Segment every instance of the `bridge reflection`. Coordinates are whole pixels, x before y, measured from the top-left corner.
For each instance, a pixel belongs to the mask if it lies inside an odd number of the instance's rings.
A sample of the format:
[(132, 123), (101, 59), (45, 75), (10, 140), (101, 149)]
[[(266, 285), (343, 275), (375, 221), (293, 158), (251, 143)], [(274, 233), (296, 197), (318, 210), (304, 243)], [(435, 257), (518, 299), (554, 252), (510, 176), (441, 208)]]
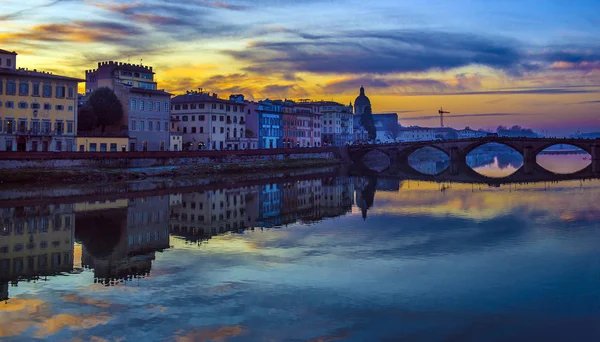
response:
[(513, 173), (504, 177), (490, 177), (477, 172), (466, 162), (450, 162), (448, 167), (438, 174), (427, 174), (415, 169), (407, 163), (397, 163), (391, 164), (383, 170), (371, 169), (363, 164), (354, 164), (350, 169), (352, 175), (362, 175), (426, 181), (439, 182), (472, 183), (495, 185), (518, 183), (547, 182), (600, 178), (600, 161), (595, 160), (582, 170), (567, 174), (560, 174), (552, 172), (539, 165), (536, 160), (524, 160), (522, 166)]

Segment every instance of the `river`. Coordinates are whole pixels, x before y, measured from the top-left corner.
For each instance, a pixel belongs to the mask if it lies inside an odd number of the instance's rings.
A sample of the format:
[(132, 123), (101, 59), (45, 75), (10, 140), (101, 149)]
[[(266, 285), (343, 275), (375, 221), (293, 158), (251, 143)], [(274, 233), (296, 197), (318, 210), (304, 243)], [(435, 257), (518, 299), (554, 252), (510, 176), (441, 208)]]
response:
[[(600, 180), (590, 179), (491, 186), (484, 184), (369, 177), (321, 176), (277, 183), (246, 184), (206, 190), (199, 187), (171, 193), (137, 195), (125, 193), (116, 198), (58, 199), (47, 202), (0, 202), (0, 341), (30, 341), (34, 339), (78, 341), (555, 341), (600, 341)], [(481, 162), (469, 161), (476, 171), (496, 178), (515, 172), (523, 164), (497, 156), (481, 156)], [(537, 162), (558, 173), (574, 172), (590, 163), (578, 155), (541, 155)]]

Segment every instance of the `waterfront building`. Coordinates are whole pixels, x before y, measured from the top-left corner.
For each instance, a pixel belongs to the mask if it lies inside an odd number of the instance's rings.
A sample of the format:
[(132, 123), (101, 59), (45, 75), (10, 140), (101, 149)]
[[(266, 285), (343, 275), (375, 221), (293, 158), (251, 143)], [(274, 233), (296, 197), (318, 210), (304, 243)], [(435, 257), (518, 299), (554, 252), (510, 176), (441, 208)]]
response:
[(184, 150), (223, 150), (228, 149), (235, 150), (248, 148), (245, 138), (246, 123), (245, 104), (232, 100), (221, 99), (215, 93), (211, 94), (198, 91), (193, 91), (174, 97), (172, 101), (171, 116), (176, 122), (176, 131), (181, 132)]
[(70, 77), (61, 76), (46, 72), (17, 67), (17, 53), (0, 49), (0, 151), (74, 151), (77, 122), (77, 91), (78, 83), (84, 80)]
[(438, 130), (435, 128), (418, 127), (417, 126), (413, 127), (404, 127), (400, 129), (399, 137), (400, 141), (424, 141), (435, 140)]
[(103, 136), (94, 132), (78, 132), (79, 135), (76, 140), (77, 151), (82, 152), (125, 152), (129, 151), (129, 138), (126, 136), (121, 136), (117, 135), (113, 136)]
[(322, 216), (326, 218), (333, 218), (344, 215), (352, 211), (352, 207), (354, 203), (354, 184), (352, 180), (348, 178), (332, 177), (333, 178), (328, 178), (322, 181), (322, 192), (320, 204), (321, 208)]
[(351, 142), (353, 138), (353, 123), (352, 105), (345, 105), (331, 101), (316, 101), (302, 100), (299, 105), (311, 108), (313, 112), (316, 116), (320, 117), (321, 121), (316, 127), (320, 126), (321, 134), (320, 132), (321, 144), (324, 146), (342, 146)]
[(465, 129), (461, 130), (457, 130), (458, 138), (463, 139), (475, 138), (484, 137), (488, 135), (488, 133), (484, 131), (476, 131), (469, 128), (471, 127), (466, 127)]
[(6, 208), (0, 209), (0, 289), (0, 300), (8, 300), (8, 283), (16, 286), (19, 280), (34, 281), (42, 277), (54, 275), (64, 272), (69, 272), (73, 269), (74, 239), (74, 213), (72, 204), (54, 204), (45, 206)]
[(298, 103), (285, 99), (283, 109), (283, 147), (320, 147), (322, 142), (321, 137), (321, 119), (322, 115), (314, 112), (311, 106), (305, 102)]
[(111, 61), (98, 63), (98, 68), (93, 70), (86, 70), (86, 95), (101, 87), (107, 87), (113, 90), (122, 103), (124, 115), (120, 122), (107, 127), (102, 136), (127, 136), (129, 140), (129, 151), (165, 151), (170, 145), (170, 105), (171, 94), (159, 89), (154, 79), (153, 67)]
[(258, 125), (258, 144), (259, 148), (266, 148), (270, 149), (283, 147), (283, 101), (279, 100), (274, 101), (267, 99), (259, 102), (256, 108), (256, 117)]

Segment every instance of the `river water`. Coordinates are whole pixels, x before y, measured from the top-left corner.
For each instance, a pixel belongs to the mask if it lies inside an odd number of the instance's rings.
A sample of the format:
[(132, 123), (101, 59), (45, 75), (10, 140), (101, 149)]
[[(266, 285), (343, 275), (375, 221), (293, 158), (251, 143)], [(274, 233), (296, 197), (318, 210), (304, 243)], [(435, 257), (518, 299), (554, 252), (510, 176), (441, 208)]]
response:
[[(170, 194), (150, 195), (122, 194), (120, 198), (63, 199), (16, 206), (4, 201), (0, 214), (0, 341), (60, 340), (85, 341), (561, 341), (600, 341), (600, 181), (591, 179), (495, 186), (382, 178), (330, 176), (204, 191), (200, 188)], [(580, 156), (543, 156), (538, 162), (565, 174), (587, 166)], [(477, 171), (499, 177), (516, 171), (521, 165), (496, 156), (474, 166)]]

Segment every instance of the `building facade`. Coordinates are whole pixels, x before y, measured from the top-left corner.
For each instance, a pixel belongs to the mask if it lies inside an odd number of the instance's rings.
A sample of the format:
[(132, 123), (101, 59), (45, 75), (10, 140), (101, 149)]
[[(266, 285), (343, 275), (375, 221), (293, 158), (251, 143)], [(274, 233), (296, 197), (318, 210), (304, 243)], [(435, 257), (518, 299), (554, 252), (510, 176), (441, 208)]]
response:
[(248, 143), (245, 138), (246, 122), (245, 103), (232, 100), (221, 99), (217, 95), (200, 92), (189, 92), (184, 95), (176, 96), (172, 101), (171, 116), (175, 121), (176, 130), (182, 134), (183, 149), (188, 151), (209, 149), (210, 150), (236, 150), (248, 148)]
[(267, 99), (259, 102), (256, 110), (256, 114), (258, 125), (258, 147), (264, 149), (283, 148), (283, 101), (274, 101)]
[(164, 151), (168, 149), (170, 144), (170, 105), (171, 94), (159, 89), (154, 79), (153, 67), (110, 61), (108, 62), (100, 62), (97, 69), (86, 71), (86, 95), (101, 87), (107, 87), (113, 90), (122, 103), (124, 115), (121, 121), (106, 128), (106, 133), (114, 135), (118, 134), (129, 137), (129, 151)]
[(17, 68), (17, 53), (0, 50), (0, 151), (75, 151), (75, 142), (77, 122), (77, 86), (82, 80), (24, 68)]

